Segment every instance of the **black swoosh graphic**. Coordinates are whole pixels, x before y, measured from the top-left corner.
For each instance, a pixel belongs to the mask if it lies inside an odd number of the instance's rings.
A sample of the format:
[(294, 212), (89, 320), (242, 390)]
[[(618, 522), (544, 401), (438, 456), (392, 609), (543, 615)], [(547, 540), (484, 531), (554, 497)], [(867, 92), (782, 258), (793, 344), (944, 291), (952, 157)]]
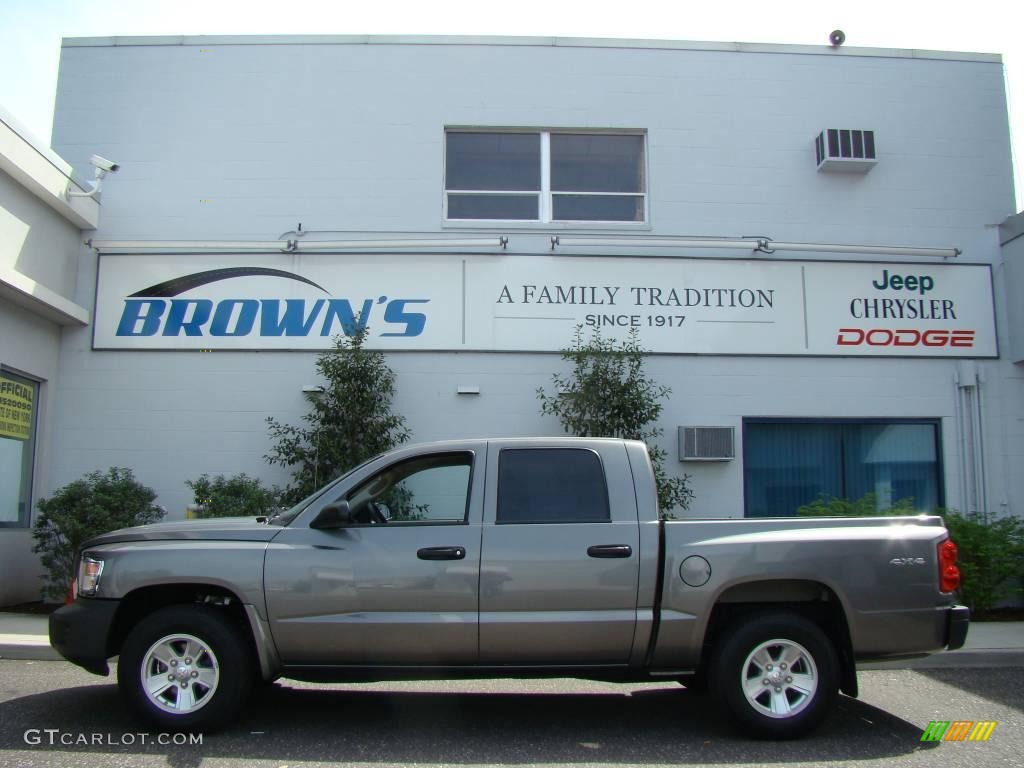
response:
[(156, 284), (131, 294), (130, 297), (165, 297), (174, 296), (203, 285), (236, 277), (255, 276), (266, 276), (286, 278), (305, 283), (328, 293), (323, 287), (302, 276), (276, 269), (248, 267), (231, 267), (212, 270), (186, 275)]

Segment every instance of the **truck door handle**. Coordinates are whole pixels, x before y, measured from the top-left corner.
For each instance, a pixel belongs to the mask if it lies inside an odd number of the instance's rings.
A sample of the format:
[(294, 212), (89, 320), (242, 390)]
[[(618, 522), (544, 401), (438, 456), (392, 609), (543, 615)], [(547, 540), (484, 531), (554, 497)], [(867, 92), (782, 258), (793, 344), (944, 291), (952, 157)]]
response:
[(422, 560), (460, 560), (465, 558), (466, 554), (465, 548), (461, 547), (429, 547), (418, 549), (417, 554), (418, 558)]
[(627, 558), (631, 556), (632, 550), (630, 546), (626, 545), (596, 545), (588, 548), (587, 552), (588, 556), (595, 558)]

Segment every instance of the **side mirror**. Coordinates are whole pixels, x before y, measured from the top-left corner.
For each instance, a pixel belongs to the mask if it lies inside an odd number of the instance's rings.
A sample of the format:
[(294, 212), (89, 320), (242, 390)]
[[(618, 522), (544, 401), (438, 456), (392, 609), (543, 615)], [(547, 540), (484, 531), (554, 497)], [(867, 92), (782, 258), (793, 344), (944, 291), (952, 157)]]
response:
[(314, 529), (326, 530), (337, 529), (351, 525), (353, 521), (349, 503), (345, 500), (341, 500), (324, 506), (310, 524), (310, 527)]

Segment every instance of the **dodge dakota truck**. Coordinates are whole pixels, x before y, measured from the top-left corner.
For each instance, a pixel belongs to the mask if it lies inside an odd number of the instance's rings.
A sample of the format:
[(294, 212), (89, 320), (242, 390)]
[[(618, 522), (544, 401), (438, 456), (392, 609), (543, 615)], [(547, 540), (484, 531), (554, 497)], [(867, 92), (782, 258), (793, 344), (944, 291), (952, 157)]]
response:
[(90, 540), (79, 555), (76, 601), (51, 615), (50, 642), (65, 658), (97, 674), (108, 674), (108, 660), (116, 655), (119, 688), (140, 716), (164, 730), (215, 729), (232, 720), (256, 683), (281, 677), (318, 681), (367, 681), (420, 678), (565, 676), (623, 682), (662, 680), (706, 687), (744, 732), (770, 738), (797, 737), (825, 718), (840, 692), (857, 695), (856, 662), (919, 655), (962, 646), (967, 632), (968, 610), (954, 603), (959, 580), (955, 548), (939, 517), (664, 520), (659, 515), (654, 477), (645, 444), (615, 439), (521, 438), (443, 442), (400, 448), (361, 465), (288, 510), (271, 517), (169, 522), (115, 531)]

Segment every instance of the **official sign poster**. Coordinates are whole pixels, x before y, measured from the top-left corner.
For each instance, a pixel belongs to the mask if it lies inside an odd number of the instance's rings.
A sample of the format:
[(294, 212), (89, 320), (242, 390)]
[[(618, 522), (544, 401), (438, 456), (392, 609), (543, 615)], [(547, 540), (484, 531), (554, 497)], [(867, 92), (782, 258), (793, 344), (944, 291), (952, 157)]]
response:
[(635, 328), (644, 347), (654, 353), (806, 356), (997, 357), (990, 268), (986, 265), (910, 263), (498, 255), (373, 254), (207, 255), (104, 255), (100, 258), (94, 333), (95, 349), (199, 350), (321, 350), (331, 347), (332, 338), (364, 324), (369, 328), (368, 347), (384, 350), (559, 351), (570, 343), (576, 326), (600, 330), (605, 337), (621, 338)]
[(34, 392), (32, 387), (16, 381), (0, 376), (0, 437), (26, 441), (30, 438), (33, 412), (33, 400)]

